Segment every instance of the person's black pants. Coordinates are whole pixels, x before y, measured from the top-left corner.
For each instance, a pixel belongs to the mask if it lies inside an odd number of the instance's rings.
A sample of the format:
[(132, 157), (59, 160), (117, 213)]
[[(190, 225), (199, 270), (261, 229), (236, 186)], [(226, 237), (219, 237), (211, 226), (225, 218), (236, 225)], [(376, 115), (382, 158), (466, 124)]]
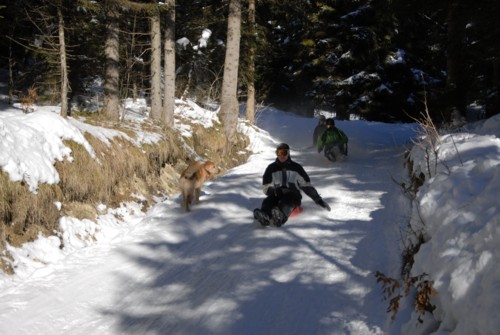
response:
[(297, 192), (291, 191), (287, 189), (281, 196), (271, 195), (264, 199), (261, 206), (261, 210), (265, 212), (269, 215), (271, 215), (271, 209), (277, 205), (283, 213), (288, 217), (297, 206), (298, 208), (301, 204), (301, 198), (302, 198), (301, 194)]
[(325, 157), (329, 160), (331, 161), (335, 161), (341, 158), (336, 156), (339, 154), (346, 156), (347, 156), (348, 148), (347, 143), (343, 143), (341, 144), (337, 144), (333, 145), (325, 146), (324, 153)]

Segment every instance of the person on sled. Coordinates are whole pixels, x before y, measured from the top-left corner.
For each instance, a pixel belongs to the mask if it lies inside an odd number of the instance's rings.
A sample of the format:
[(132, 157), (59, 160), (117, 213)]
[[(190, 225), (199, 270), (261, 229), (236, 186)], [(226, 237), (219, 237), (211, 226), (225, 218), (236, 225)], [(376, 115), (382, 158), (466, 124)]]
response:
[(317, 145), (318, 153), (324, 150), (324, 154), (327, 159), (333, 162), (335, 161), (344, 159), (347, 155), (348, 151), (348, 138), (346, 134), (340, 129), (335, 126), (335, 122), (333, 118), (326, 119), (326, 130), (322, 133), (318, 139)]
[(290, 146), (285, 143), (281, 143), (276, 150), (277, 157), (275, 161), (268, 165), (263, 175), (263, 190), (267, 197), (263, 201), (261, 207), (254, 210), (254, 218), (264, 226), (273, 225), (278, 227), (284, 224), (294, 209), (300, 206), (302, 197), (301, 190), (313, 200), (318, 205), (326, 210), (330, 211), (330, 206), (324, 201), (315, 188), (311, 185), (309, 176), (301, 165), (290, 158)]
[(316, 146), (317, 146), (317, 141), (319, 137), (326, 129), (326, 118), (324, 115), (320, 115), (319, 118), (318, 124), (315, 128), (313, 134), (313, 145)]

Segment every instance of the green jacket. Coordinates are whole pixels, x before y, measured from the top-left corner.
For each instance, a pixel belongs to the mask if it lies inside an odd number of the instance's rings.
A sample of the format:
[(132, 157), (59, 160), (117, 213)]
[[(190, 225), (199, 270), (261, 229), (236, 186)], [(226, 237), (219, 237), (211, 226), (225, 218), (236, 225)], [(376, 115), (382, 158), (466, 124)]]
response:
[(321, 149), (325, 146), (336, 145), (340, 145), (346, 143), (348, 143), (348, 137), (341, 129), (335, 127), (326, 130), (319, 136), (317, 144), (318, 149)]

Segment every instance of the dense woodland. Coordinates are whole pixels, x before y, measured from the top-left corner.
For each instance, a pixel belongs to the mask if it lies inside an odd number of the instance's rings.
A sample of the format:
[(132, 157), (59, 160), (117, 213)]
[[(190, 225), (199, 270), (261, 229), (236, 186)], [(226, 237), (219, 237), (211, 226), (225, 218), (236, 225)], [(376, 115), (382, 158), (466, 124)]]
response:
[[(232, 80), (237, 101), (252, 111), (247, 117), (253, 122), (253, 108), (263, 103), (312, 117), (315, 110), (335, 111), (339, 120), (353, 117), (388, 122), (412, 121), (427, 110), (436, 123), (442, 126), (460, 123), (471, 119), (488, 117), (500, 111), (500, 2), (496, 0), (450, 0), (446, 1), (408, 0), (333, 0), (311, 1), (255, 0), (170, 0), (164, 2), (117, 0), (4, 0), (0, 6), (0, 67), (9, 70), (11, 100), (34, 87), (39, 100), (61, 103), (68, 113), (90, 109), (106, 112), (119, 109), (119, 99), (145, 97), (151, 101), (153, 116), (163, 120), (168, 126), (173, 108), (166, 103), (176, 98), (190, 98), (205, 106), (220, 105), (226, 123), (235, 114), (224, 110), (237, 110), (236, 99), (223, 87)], [(96, 88), (103, 94), (96, 97)]]

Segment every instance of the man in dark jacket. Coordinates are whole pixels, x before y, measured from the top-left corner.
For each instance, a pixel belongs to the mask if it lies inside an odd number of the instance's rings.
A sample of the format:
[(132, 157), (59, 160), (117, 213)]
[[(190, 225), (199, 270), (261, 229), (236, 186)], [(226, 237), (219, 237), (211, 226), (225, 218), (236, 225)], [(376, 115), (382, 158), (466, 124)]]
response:
[(313, 145), (316, 146), (319, 137), (326, 129), (326, 118), (324, 115), (320, 115), (319, 118), (318, 124), (315, 128), (313, 134)]
[(301, 190), (313, 200), (316, 204), (329, 211), (330, 211), (329, 205), (324, 201), (310, 182), (310, 178), (301, 165), (290, 159), (290, 147), (285, 143), (281, 143), (276, 149), (277, 159), (266, 168), (263, 177), (263, 190), (267, 197), (263, 201), (261, 207), (254, 210), (254, 218), (264, 226), (269, 225), (281, 226), (286, 222), (289, 216), (295, 208), (300, 206), (302, 197)]

